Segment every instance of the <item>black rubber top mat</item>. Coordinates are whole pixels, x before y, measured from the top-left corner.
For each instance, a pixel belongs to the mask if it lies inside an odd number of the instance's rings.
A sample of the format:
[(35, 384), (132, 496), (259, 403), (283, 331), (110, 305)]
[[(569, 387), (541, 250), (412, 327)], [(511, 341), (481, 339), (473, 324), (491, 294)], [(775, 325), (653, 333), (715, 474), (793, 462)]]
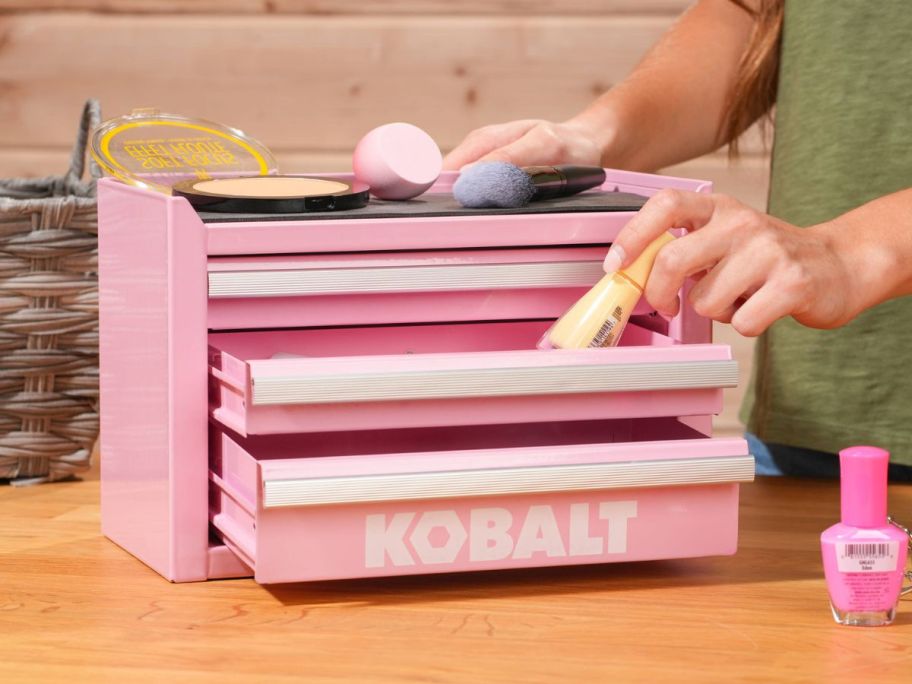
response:
[(618, 192), (591, 191), (569, 197), (533, 202), (521, 208), (502, 209), (498, 208), (472, 209), (463, 208), (449, 193), (429, 193), (408, 201), (384, 201), (371, 198), (367, 207), (345, 211), (331, 211), (288, 214), (249, 214), (198, 212), (204, 223), (277, 221), (338, 220), (414, 217), (456, 217), (476, 215), (495, 215), (588, 212), (605, 212), (638, 211), (648, 198), (637, 194)]

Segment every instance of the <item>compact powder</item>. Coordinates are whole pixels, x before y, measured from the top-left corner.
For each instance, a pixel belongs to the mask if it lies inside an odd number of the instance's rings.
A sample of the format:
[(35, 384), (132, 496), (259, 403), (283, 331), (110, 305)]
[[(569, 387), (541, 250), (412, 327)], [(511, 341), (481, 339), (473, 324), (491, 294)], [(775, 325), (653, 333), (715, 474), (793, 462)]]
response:
[(230, 178), (183, 180), (172, 187), (173, 194), (184, 197), (198, 210), (237, 213), (298, 213), (322, 211), (341, 211), (361, 208), (367, 205), (369, 197), (369, 187), (364, 183), (356, 181), (350, 182), (328, 178), (297, 176), (267, 175)]
[(269, 198), (288, 197), (300, 197), (331, 194), (350, 190), (350, 186), (346, 183), (318, 178), (277, 176), (263, 176), (259, 177), (237, 178), (198, 181), (193, 186), (194, 191), (225, 196)]

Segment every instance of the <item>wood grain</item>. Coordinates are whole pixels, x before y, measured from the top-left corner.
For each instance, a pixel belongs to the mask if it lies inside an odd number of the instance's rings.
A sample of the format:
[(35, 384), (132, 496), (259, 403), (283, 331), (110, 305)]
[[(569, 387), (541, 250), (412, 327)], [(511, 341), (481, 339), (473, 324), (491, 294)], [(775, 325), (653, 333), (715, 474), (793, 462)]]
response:
[(293, 0), (0, 0), (0, 11), (13, 12), (27, 12), (57, 10), (115, 13), (154, 13), (158, 14), (211, 13), (224, 14), (247, 13), (251, 14), (276, 13), (330, 15), (409, 15), (432, 14), (455, 15), (561, 15), (601, 15), (625, 13), (646, 14), (677, 14), (690, 4), (690, 0), (561, 0), (557, 2), (550, 0)]
[(530, 117), (560, 120), (570, 116), (626, 74), (668, 26), (670, 18), (571, 18), (529, 19), (460, 17), (392, 18), (258, 17), (152, 16), (25, 14), (0, 19), (4, 39), (0, 48), (0, 118), (0, 146), (61, 146), (69, 143), (82, 101), (89, 95), (100, 98), (106, 116), (115, 116), (143, 106), (219, 121), (248, 131), (274, 149), (340, 150), (350, 148), (367, 130), (381, 123), (406, 119), (426, 129), (444, 148), (454, 145), (472, 128), (497, 121)]
[[(838, 494), (836, 483), (762, 478), (742, 488), (740, 551), (733, 557), (552, 569), (287, 585), (263, 587), (248, 579), (172, 586), (100, 535), (97, 481), (0, 490), (0, 680), (6, 683), (83, 682), (378, 682), (407, 681), (448, 683), (659, 682), (864, 682), (897, 684), (906, 681), (912, 664), (912, 601), (903, 601), (896, 624), (884, 629), (843, 628), (830, 618), (819, 555), (818, 534), (837, 518)], [(891, 486), (891, 509), (898, 518), (912, 519), (912, 486)]]

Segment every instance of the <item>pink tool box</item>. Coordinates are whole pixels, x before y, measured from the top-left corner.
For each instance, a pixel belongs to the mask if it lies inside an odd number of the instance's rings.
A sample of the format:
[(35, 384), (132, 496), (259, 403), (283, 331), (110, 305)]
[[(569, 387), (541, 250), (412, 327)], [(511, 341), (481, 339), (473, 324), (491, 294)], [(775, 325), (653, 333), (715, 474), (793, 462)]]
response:
[[(198, 213), (183, 199), (105, 179), (99, 183), (102, 522), (104, 534), (172, 582), (250, 576), (262, 583), (661, 559), (733, 554), (737, 548), (739, 483), (753, 480), (754, 463), (742, 438), (712, 438), (711, 416), (721, 410), (723, 388), (736, 385), (737, 369), (728, 347), (711, 343), (711, 325), (685, 305), (670, 322), (641, 303), (617, 348), (541, 351), (535, 345), (550, 324), (598, 280), (607, 246), (633, 213), (629, 211), (561, 211), (489, 214), (272, 217), (252, 220)], [(610, 170), (602, 191), (651, 195), (665, 187), (710, 191), (706, 182)], [(446, 173), (429, 192), (449, 193), (455, 176)]]

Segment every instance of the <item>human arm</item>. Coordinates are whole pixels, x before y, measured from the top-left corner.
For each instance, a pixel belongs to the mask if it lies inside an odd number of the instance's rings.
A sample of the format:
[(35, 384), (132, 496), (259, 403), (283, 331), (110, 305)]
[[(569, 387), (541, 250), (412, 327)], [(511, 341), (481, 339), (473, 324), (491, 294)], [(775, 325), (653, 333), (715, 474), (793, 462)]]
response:
[(710, 152), (721, 144), (719, 129), (726, 98), (732, 86), (740, 59), (753, 27), (753, 17), (729, 0), (699, 0), (663, 36), (625, 80), (599, 97), (582, 112), (562, 124), (530, 119), (483, 127), (473, 132), (444, 159), (445, 168), (456, 169), (480, 159), (506, 161), (517, 165), (571, 163), (650, 171)]
[(647, 244), (669, 228), (685, 228), (689, 233), (662, 248), (658, 254), (644, 294), (651, 305), (664, 315), (674, 315), (679, 308), (678, 293), (689, 276), (699, 280), (688, 295), (696, 313), (731, 325), (744, 336), (759, 335), (776, 320), (789, 315), (806, 326), (825, 329), (842, 326), (867, 309), (894, 297), (912, 294), (912, 188), (872, 201), (829, 221), (803, 229), (750, 208), (728, 196), (665, 190), (654, 196), (620, 232), (606, 258), (606, 271), (629, 265)]

